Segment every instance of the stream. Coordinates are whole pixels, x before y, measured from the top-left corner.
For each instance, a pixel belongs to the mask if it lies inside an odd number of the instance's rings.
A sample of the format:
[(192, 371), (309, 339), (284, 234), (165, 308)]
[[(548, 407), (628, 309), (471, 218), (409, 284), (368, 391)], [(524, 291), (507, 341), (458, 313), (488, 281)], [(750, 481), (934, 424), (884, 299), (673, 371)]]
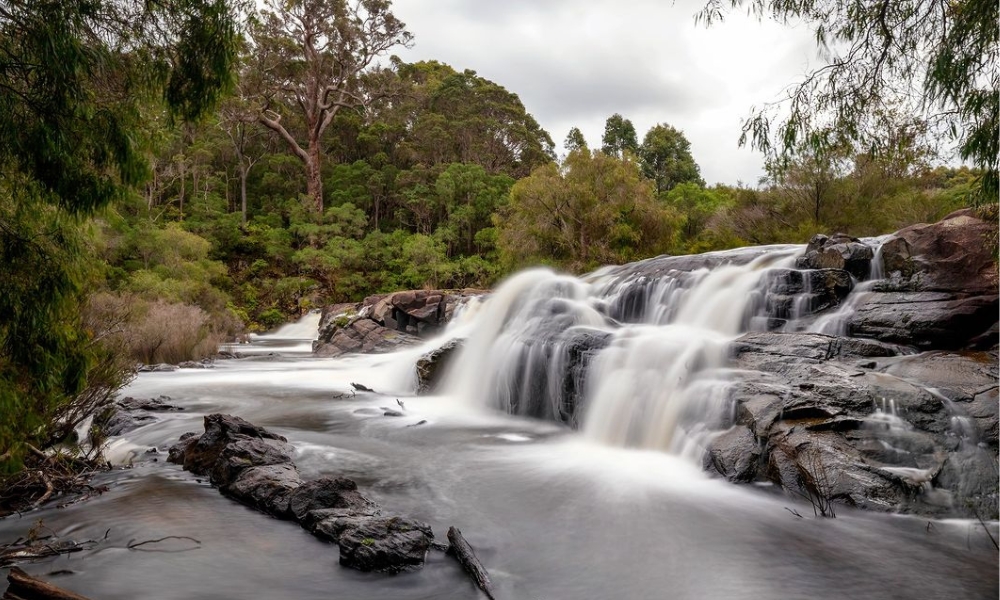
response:
[[(295, 461), (305, 479), (324, 475), (349, 477), (388, 511), (428, 522), (441, 542), (449, 526), (460, 527), (491, 574), (499, 599), (539, 600), (787, 598), (996, 598), (998, 591), (997, 554), (980, 523), (839, 510), (835, 519), (813, 518), (810, 506), (763, 486), (737, 486), (711, 477), (684, 456), (639, 448), (612, 447), (558, 424), (499, 413), (449, 396), (412, 396), (407, 375), (415, 352), (334, 359), (311, 358), (306, 333), (315, 320), (239, 346), (247, 358), (215, 361), (215, 368), (141, 374), (122, 394), (137, 397), (169, 396), (184, 412), (157, 413), (159, 421), (129, 432), (109, 446), (109, 459), (130, 466), (102, 474), (94, 482), (110, 488), (99, 497), (63, 508), (46, 508), (0, 521), (0, 540), (13, 541), (39, 521), (63, 539), (96, 541), (89, 550), (21, 566), (30, 572), (95, 600), (288, 598), (293, 599), (474, 599), (482, 596), (451, 557), (432, 549), (424, 569), (393, 576), (363, 573), (339, 566), (337, 547), (314, 538), (294, 523), (276, 520), (223, 497), (204, 480), (166, 462), (166, 450), (185, 431), (202, 431), (202, 416), (215, 412), (232, 413), (287, 437), (296, 449)], [(354, 382), (376, 389), (380, 394), (351, 393)], [(130, 542), (178, 537), (129, 549)], [(384, 416), (385, 409), (399, 410), (403, 416)]]

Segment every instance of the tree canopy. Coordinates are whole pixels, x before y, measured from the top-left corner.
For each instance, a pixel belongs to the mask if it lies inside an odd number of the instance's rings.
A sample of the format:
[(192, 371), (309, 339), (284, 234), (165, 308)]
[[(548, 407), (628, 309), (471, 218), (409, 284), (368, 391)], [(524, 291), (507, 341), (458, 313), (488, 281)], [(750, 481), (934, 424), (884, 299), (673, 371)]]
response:
[(644, 175), (655, 182), (657, 193), (665, 192), (682, 183), (689, 182), (704, 185), (700, 173), (700, 169), (690, 152), (690, 143), (682, 132), (666, 124), (657, 124), (647, 132), (639, 149), (639, 155)]
[[(150, 115), (166, 111), (171, 118), (195, 118), (213, 105), (228, 84), (235, 54), (236, 23), (228, 0), (166, 0), (158, 2), (129, 3), (110, 0), (16, 0), (0, 4), (0, 415), (0, 471), (16, 468), (27, 444), (46, 444), (55, 430), (74, 424), (65, 411), (92, 382), (96, 367), (104, 363), (98, 332), (86, 327), (81, 316), (84, 288), (96, 270), (88, 253), (87, 231), (80, 218), (115, 200), (121, 200), (148, 176)], [(109, 369), (109, 381), (121, 375)], [(101, 398), (91, 394), (85, 402)]]
[[(947, 137), (955, 141), (959, 155), (983, 171), (978, 185), (979, 199), (996, 203), (998, 192), (998, 154), (1000, 150), (1000, 70), (998, 66), (998, 3), (994, 0), (807, 0), (796, 2), (781, 0), (709, 0), (699, 17), (709, 23), (722, 19), (725, 10), (746, 5), (759, 17), (769, 16), (780, 22), (802, 21), (809, 24), (828, 63), (812, 72), (790, 90), (784, 103), (757, 108), (745, 123), (741, 140), (765, 151), (790, 155), (808, 145), (815, 154), (844, 146), (866, 154), (878, 154), (896, 111), (920, 115), (929, 135)], [(787, 117), (781, 118), (780, 108), (787, 109)]]

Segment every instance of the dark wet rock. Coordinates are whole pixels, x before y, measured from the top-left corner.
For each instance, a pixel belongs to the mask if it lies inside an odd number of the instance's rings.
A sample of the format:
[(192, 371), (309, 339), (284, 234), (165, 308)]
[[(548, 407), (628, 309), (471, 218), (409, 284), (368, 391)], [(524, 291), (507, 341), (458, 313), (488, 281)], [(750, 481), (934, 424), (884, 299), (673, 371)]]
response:
[(195, 443), (198, 438), (198, 434), (191, 432), (187, 432), (179, 437), (179, 441), (170, 447), (168, 451), (168, 462), (183, 465), (185, 455), (189, 446)]
[(138, 372), (170, 372), (178, 370), (179, 366), (165, 363), (160, 363), (158, 364), (146, 365), (142, 365), (138, 367)]
[(936, 486), (951, 492), (951, 504), (954, 513), (990, 520), (997, 518), (998, 492), (998, 468), (996, 454), (981, 448), (970, 446), (949, 455), (940, 471), (934, 479)]
[(846, 271), (859, 280), (865, 280), (869, 274), (871, 261), (874, 256), (874, 250), (856, 238), (840, 234), (829, 237), (818, 233), (810, 241), (804, 255), (797, 260), (796, 267), (803, 269), (833, 269)]
[(291, 496), (289, 500), (289, 509), (294, 518), (299, 521), (304, 520), (309, 512), (319, 509), (345, 509), (359, 513), (367, 513), (377, 508), (377, 504), (365, 497), (358, 491), (357, 484), (352, 480), (345, 478), (335, 478), (323, 477), (306, 483), (299, 487)]
[(230, 484), (239, 476), (242, 471), (251, 467), (259, 467), (291, 463), (291, 447), (287, 444), (273, 440), (267, 440), (258, 438), (240, 437), (227, 443), (220, 452), (211, 470), (210, 477), (211, 482), (217, 486), (224, 487)]
[(155, 416), (148, 414), (140, 414), (122, 411), (117, 411), (100, 426), (102, 433), (106, 436), (110, 437), (117, 436), (155, 422), (158, 420)]
[(473, 298), (486, 294), (484, 290), (466, 289), (462, 290), (411, 290), (371, 296), (358, 303), (334, 305), (324, 308), (319, 327), (318, 339), (313, 343), (313, 352), (320, 356), (337, 356), (349, 353), (379, 353), (388, 352), (416, 343), (421, 339), (438, 331), (449, 321), (459, 306)]
[(782, 424), (777, 432), (769, 436), (767, 472), (769, 478), (794, 494), (805, 498), (822, 513), (832, 508), (835, 513), (837, 503), (880, 511), (894, 511), (905, 504), (918, 490), (892, 474), (873, 468), (866, 464), (859, 450), (849, 443), (844, 437), (832, 432), (809, 432), (802, 428)]
[(390, 417), (399, 417), (404, 416), (404, 413), (398, 410), (389, 409), (383, 411), (383, 416)]
[(784, 269), (771, 269), (762, 279), (761, 284), (756, 294), (762, 304), (753, 313), (762, 314), (772, 320), (769, 330), (784, 324), (789, 319), (800, 318), (839, 306), (853, 288), (851, 274), (841, 269), (814, 269), (806, 270)]
[(320, 338), (313, 342), (313, 351), (317, 356), (332, 357), (352, 353), (380, 353), (389, 352), (420, 342), (418, 337), (383, 326), (373, 320), (360, 316), (350, 317), (343, 327), (335, 323), (331, 331), (321, 331)]
[(123, 409), (129, 411), (136, 411), (141, 410), (151, 412), (168, 412), (181, 411), (186, 410), (182, 407), (171, 403), (172, 399), (168, 396), (162, 395), (155, 398), (141, 398), (125, 397), (116, 403)]
[(421, 356), (416, 363), (416, 368), (418, 384), (418, 393), (430, 393), (436, 391), (442, 380), (447, 367), (462, 346), (465, 341), (458, 339), (452, 339), (441, 346)]
[(874, 338), (888, 342), (911, 345), (923, 348), (966, 348), (972, 340), (991, 327), (996, 321), (1000, 306), (997, 295), (972, 296), (942, 292), (884, 292), (868, 294), (856, 309), (849, 321), (849, 330), (852, 335)]
[(289, 504), (292, 493), (301, 486), (301, 479), (296, 466), (288, 462), (251, 467), (241, 470), (236, 478), (222, 488), (223, 493), (243, 503), (280, 518), (289, 517)]
[(183, 465), (185, 469), (200, 475), (207, 475), (212, 471), (227, 445), (242, 439), (252, 439), (269, 440), (277, 442), (287, 442), (286, 438), (272, 433), (263, 428), (252, 424), (239, 417), (216, 413), (204, 417), (205, 432), (194, 441), (186, 446), (183, 453)]
[[(955, 292), (971, 296), (980, 295), (996, 296), (998, 283), (997, 268), (994, 255), (987, 241), (995, 234), (997, 224), (984, 221), (978, 217), (973, 209), (963, 209), (950, 214), (937, 223), (912, 225), (897, 232), (883, 246), (883, 258), (887, 272), (900, 271), (902, 275), (918, 278), (918, 289), (922, 291)], [(896, 238), (904, 242), (895, 242)]]
[[(997, 411), (997, 361), (995, 352), (934, 352), (915, 355), (894, 355), (898, 348), (877, 341), (812, 334), (752, 333), (737, 339), (731, 353), (741, 376), (730, 388), (735, 427), (718, 436), (709, 445), (705, 466), (734, 481), (772, 481), (794, 496), (831, 502), (877, 510), (893, 510), (938, 516), (975, 517), (972, 511), (995, 507), (984, 518), (996, 517), (995, 476), (987, 473), (981, 458), (976, 458), (965, 478), (956, 477), (960, 466), (972, 460), (965, 455), (980, 442), (995, 458)], [(857, 369), (862, 362), (869, 368)]]
[(294, 520), (315, 536), (339, 543), (342, 565), (360, 570), (393, 573), (422, 567), (428, 547), (433, 543), (433, 533), (427, 524), (403, 517), (384, 517), (378, 504), (362, 495), (353, 479), (325, 477), (303, 483), (296, 466), (291, 462), (291, 449), (284, 438), (236, 417), (214, 413), (205, 417), (205, 434), (186, 434), (170, 451), (170, 461), (184, 463), (185, 469), (197, 473), (211, 472), (211, 481), (225, 495), (275, 517)]
[(414, 520), (401, 517), (364, 517), (339, 519), (338, 523), (343, 523), (343, 527), (337, 537), (340, 550), (340, 564), (363, 571), (372, 571), (395, 573), (421, 567), (433, 540), (433, 533), (427, 524)]
[(201, 361), (185, 361), (178, 363), (177, 367), (181, 368), (198, 369), (215, 368), (212, 359), (206, 359)]
[(759, 441), (747, 426), (737, 425), (713, 439), (709, 446), (707, 456), (711, 466), (727, 479), (731, 481), (743, 483), (752, 481), (756, 478), (757, 465), (760, 458)]

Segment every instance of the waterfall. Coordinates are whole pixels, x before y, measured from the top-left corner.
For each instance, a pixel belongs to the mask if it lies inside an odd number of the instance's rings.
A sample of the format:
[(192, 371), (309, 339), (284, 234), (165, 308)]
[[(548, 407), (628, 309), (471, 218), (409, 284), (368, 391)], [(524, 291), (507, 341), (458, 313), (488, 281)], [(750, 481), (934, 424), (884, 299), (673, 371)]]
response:
[(260, 335), (259, 337), (266, 338), (293, 340), (315, 340), (318, 336), (318, 329), (321, 317), (320, 311), (313, 310), (309, 312), (297, 321), (284, 324), (275, 331)]
[(606, 270), (581, 279), (540, 268), (522, 272), (505, 281), (481, 308), (464, 347), (449, 371), (445, 391), (463, 401), (519, 415), (562, 421), (579, 427), (587, 438), (606, 444), (667, 450), (682, 454), (722, 420), (727, 411), (726, 395), (728, 342), (749, 329), (756, 307), (757, 291), (769, 270), (790, 268), (802, 247), (778, 246), (759, 250), (747, 261), (745, 255), (731, 253), (732, 261), (718, 260), (711, 266), (657, 273), (655, 277)]

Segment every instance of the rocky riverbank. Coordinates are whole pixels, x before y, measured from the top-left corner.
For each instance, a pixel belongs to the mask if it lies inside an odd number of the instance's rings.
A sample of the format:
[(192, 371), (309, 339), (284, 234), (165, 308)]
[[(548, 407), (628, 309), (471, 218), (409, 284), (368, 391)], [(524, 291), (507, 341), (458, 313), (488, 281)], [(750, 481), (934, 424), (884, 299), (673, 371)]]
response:
[[(808, 499), (819, 514), (834, 514), (838, 505), (939, 516), (998, 519), (998, 264), (988, 242), (996, 227), (964, 209), (935, 224), (913, 226), (877, 240), (864, 241), (840, 234), (815, 236), (792, 268), (770, 268), (748, 299), (742, 335), (729, 345), (728, 369), (737, 374), (726, 388), (728, 410), (706, 425), (717, 432), (704, 443), (704, 468), (736, 483), (772, 483), (791, 495)], [(591, 279), (604, 282), (605, 300), (595, 304), (608, 323), (603, 329), (581, 327), (540, 329), (525, 340), (525, 357), (546, 356), (555, 369), (526, 363), (515, 371), (534, 378), (528, 384), (518, 380), (509, 402), (519, 413), (577, 425), (586, 409), (585, 395), (594, 360), (612, 343), (614, 329), (622, 324), (649, 322), (652, 311), (667, 310), (673, 289), (682, 289), (706, 270), (729, 264), (747, 264), (763, 256), (750, 250), (736, 254), (716, 253), (686, 257), (661, 257), (605, 270)], [(441, 371), (435, 363), (453, 355), (454, 343), (424, 357), (417, 366), (421, 389), (432, 389)], [(522, 394), (559, 394), (557, 401), (535, 402)]]

